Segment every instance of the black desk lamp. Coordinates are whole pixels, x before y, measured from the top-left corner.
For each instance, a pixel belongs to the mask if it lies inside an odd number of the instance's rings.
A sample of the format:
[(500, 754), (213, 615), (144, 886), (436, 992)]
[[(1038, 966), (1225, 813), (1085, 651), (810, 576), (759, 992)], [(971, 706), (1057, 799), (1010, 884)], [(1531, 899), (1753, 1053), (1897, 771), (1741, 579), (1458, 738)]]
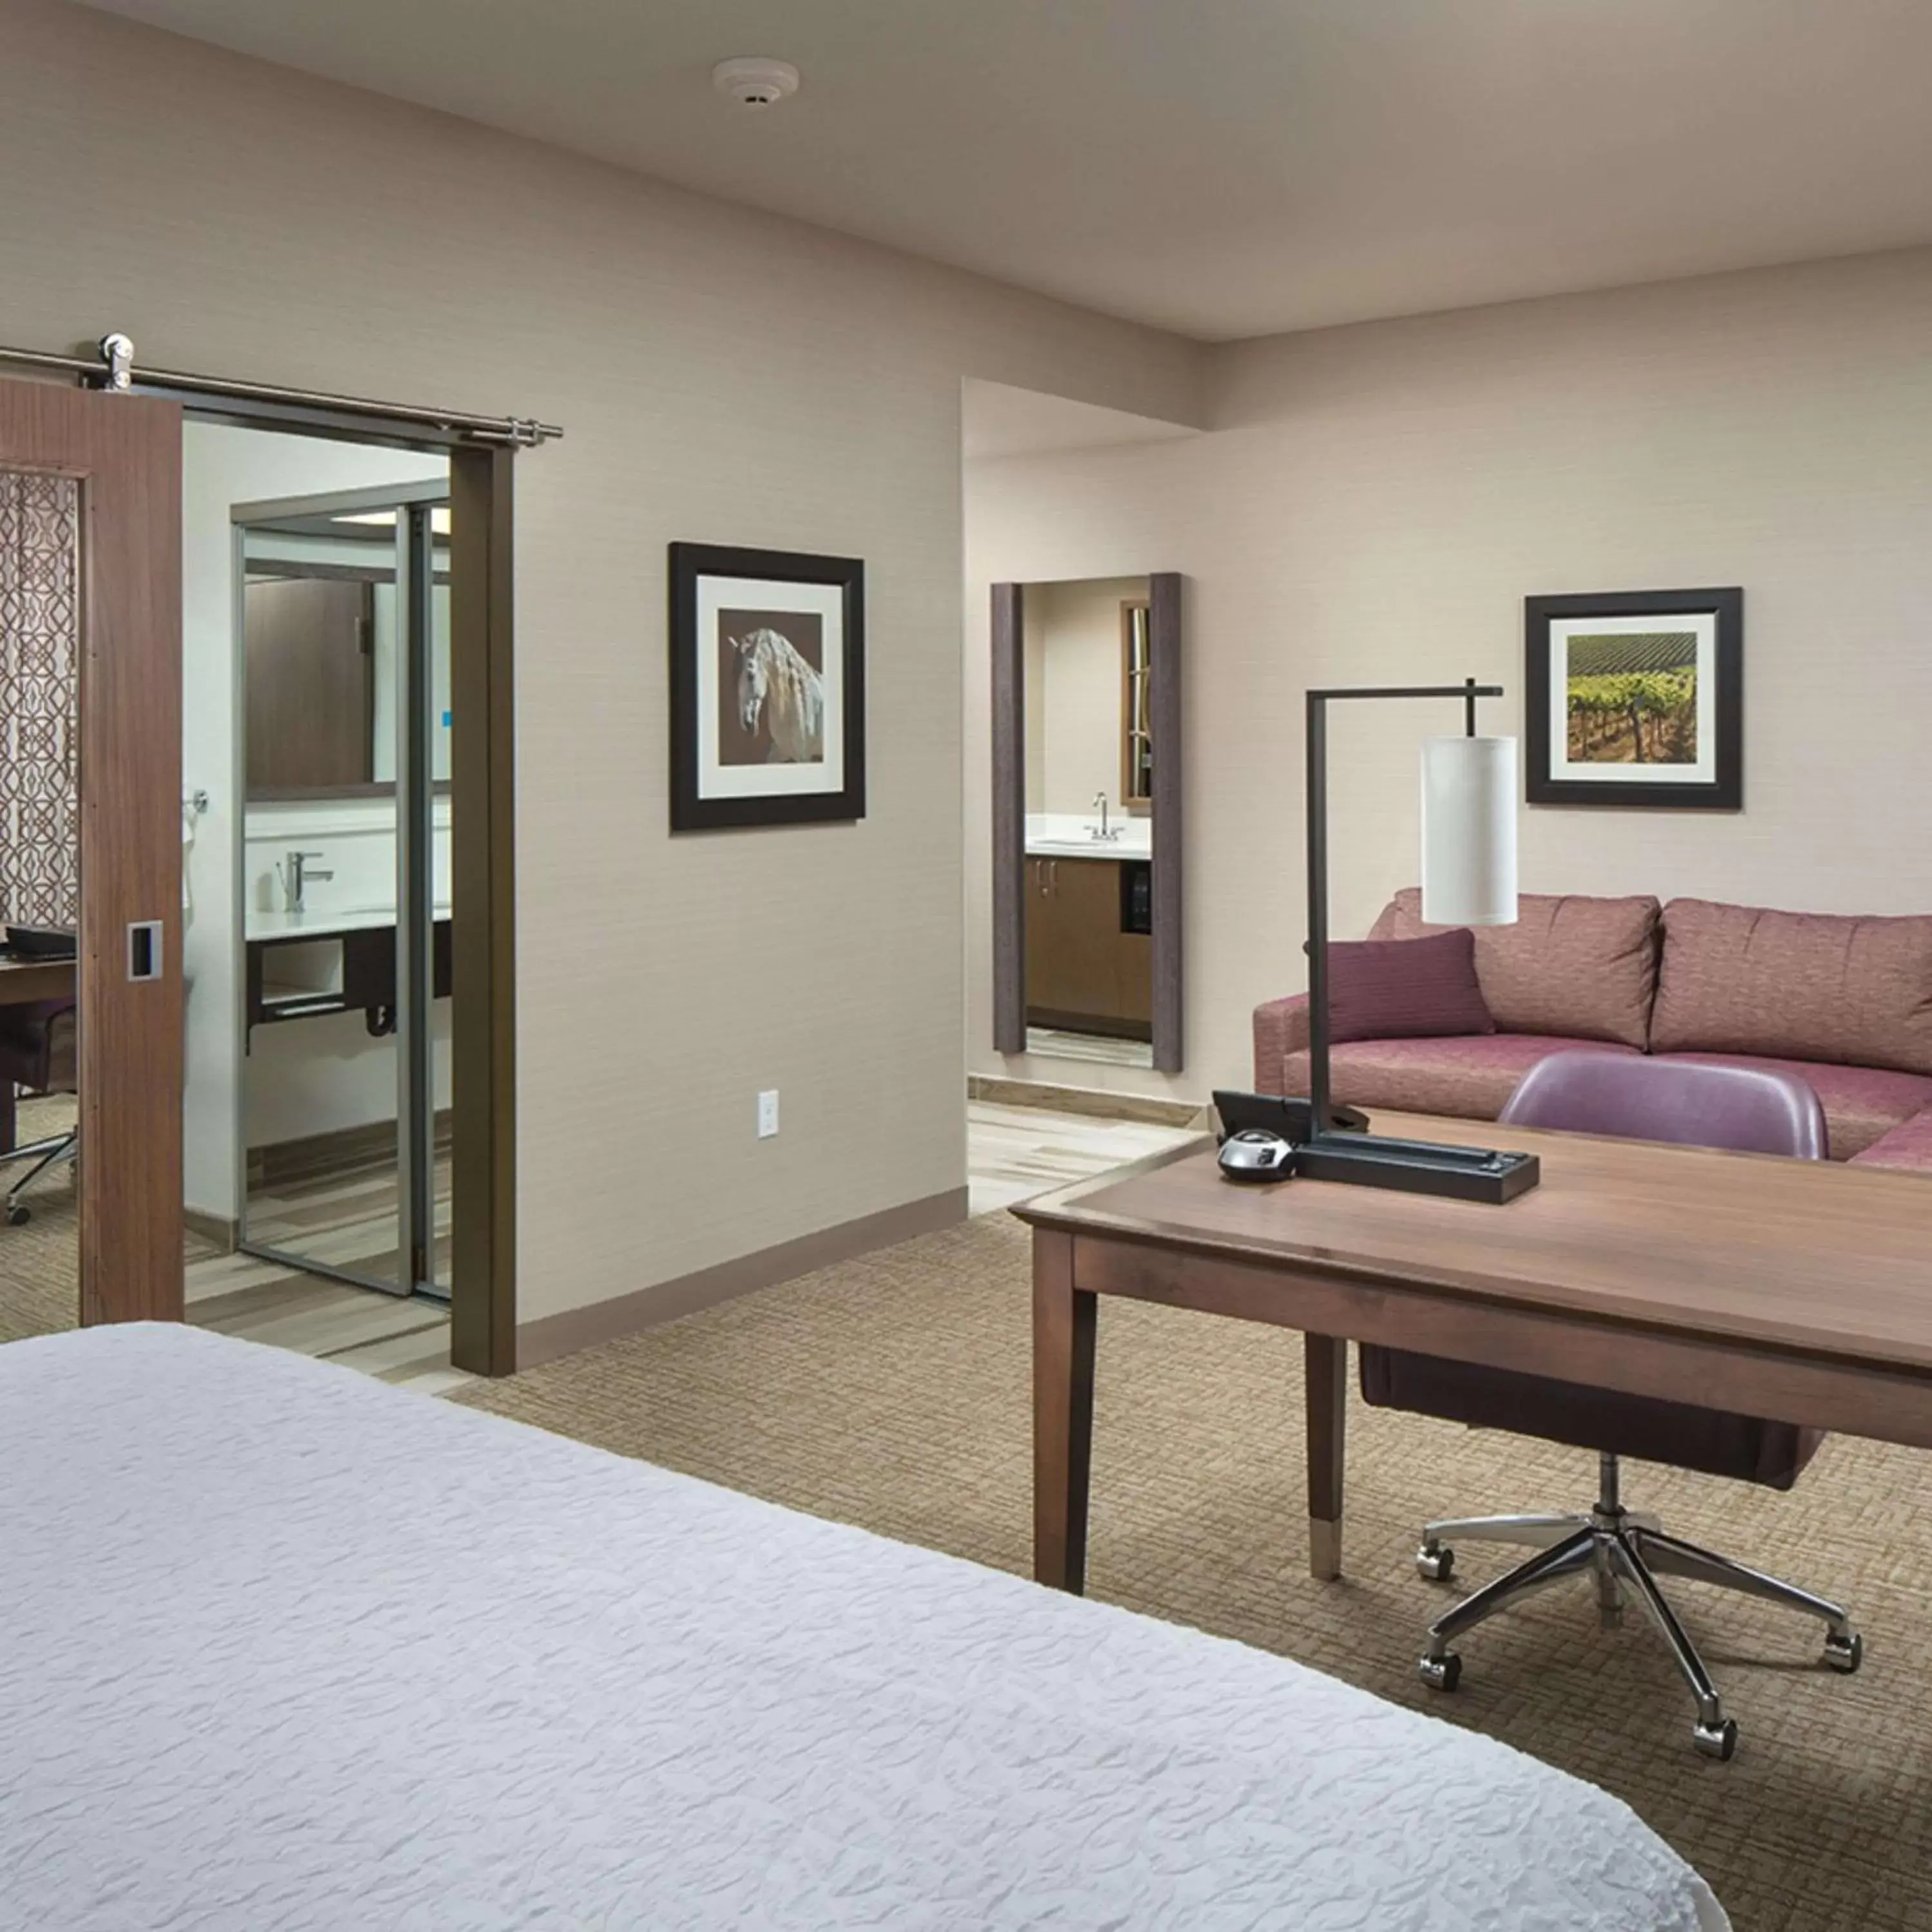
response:
[(1465, 735), (1424, 740), (1422, 772), (1423, 920), (1448, 926), (1513, 924), (1516, 919), (1516, 740), (1476, 736), (1475, 700), (1503, 695), (1501, 686), (1479, 686), (1472, 677), (1460, 686), (1312, 688), (1306, 693), (1306, 804), (1310, 1118), (1307, 1137), (1298, 1150), (1296, 1171), (1313, 1178), (1500, 1204), (1536, 1186), (1540, 1178), (1536, 1156), (1391, 1138), (1337, 1129), (1334, 1113), (1330, 1059), (1326, 725), (1328, 704), (1343, 700), (1460, 699), (1465, 704)]

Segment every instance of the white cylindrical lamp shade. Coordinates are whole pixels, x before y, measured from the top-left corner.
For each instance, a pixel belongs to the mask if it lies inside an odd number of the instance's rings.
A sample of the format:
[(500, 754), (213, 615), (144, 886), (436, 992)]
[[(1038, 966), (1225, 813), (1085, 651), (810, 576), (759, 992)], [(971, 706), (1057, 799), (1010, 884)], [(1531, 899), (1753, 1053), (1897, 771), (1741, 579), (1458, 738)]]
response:
[(1517, 742), (1515, 738), (1458, 736), (1428, 739), (1423, 742), (1421, 820), (1421, 918), (1427, 924), (1458, 926), (1512, 925), (1517, 919)]

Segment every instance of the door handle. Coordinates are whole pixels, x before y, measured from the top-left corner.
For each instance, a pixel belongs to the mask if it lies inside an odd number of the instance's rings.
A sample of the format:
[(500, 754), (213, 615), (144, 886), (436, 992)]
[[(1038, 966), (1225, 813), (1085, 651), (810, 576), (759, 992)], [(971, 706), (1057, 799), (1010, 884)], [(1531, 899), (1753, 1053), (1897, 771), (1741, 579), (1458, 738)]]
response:
[(131, 982), (158, 980), (164, 976), (163, 943), (164, 926), (161, 920), (130, 922), (127, 929), (128, 946), (128, 977)]

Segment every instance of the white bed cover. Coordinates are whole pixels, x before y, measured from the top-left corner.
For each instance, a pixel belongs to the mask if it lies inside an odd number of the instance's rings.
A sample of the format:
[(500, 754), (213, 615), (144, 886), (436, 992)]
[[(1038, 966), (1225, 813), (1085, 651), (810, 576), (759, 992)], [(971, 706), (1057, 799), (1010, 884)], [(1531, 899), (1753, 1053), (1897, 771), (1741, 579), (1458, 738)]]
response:
[(1703, 1882), (1618, 1800), (1522, 1754), (1270, 1655), (803, 1515), (292, 1355), (176, 1327), (144, 1324), (0, 1346), (0, 1925), (39, 1932), (528, 1932), (528, 1928), (1292, 1928), (1292, 1932), (1718, 1932), (1727, 1922)]

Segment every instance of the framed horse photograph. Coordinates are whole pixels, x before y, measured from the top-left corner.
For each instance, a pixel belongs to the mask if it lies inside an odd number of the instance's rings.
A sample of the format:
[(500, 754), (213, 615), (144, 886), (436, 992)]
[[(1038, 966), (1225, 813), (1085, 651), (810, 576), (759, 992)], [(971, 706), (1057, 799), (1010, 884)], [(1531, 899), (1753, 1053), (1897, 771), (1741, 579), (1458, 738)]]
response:
[(672, 832), (859, 819), (865, 815), (863, 562), (858, 560), (676, 542), (670, 546), (670, 808)]

